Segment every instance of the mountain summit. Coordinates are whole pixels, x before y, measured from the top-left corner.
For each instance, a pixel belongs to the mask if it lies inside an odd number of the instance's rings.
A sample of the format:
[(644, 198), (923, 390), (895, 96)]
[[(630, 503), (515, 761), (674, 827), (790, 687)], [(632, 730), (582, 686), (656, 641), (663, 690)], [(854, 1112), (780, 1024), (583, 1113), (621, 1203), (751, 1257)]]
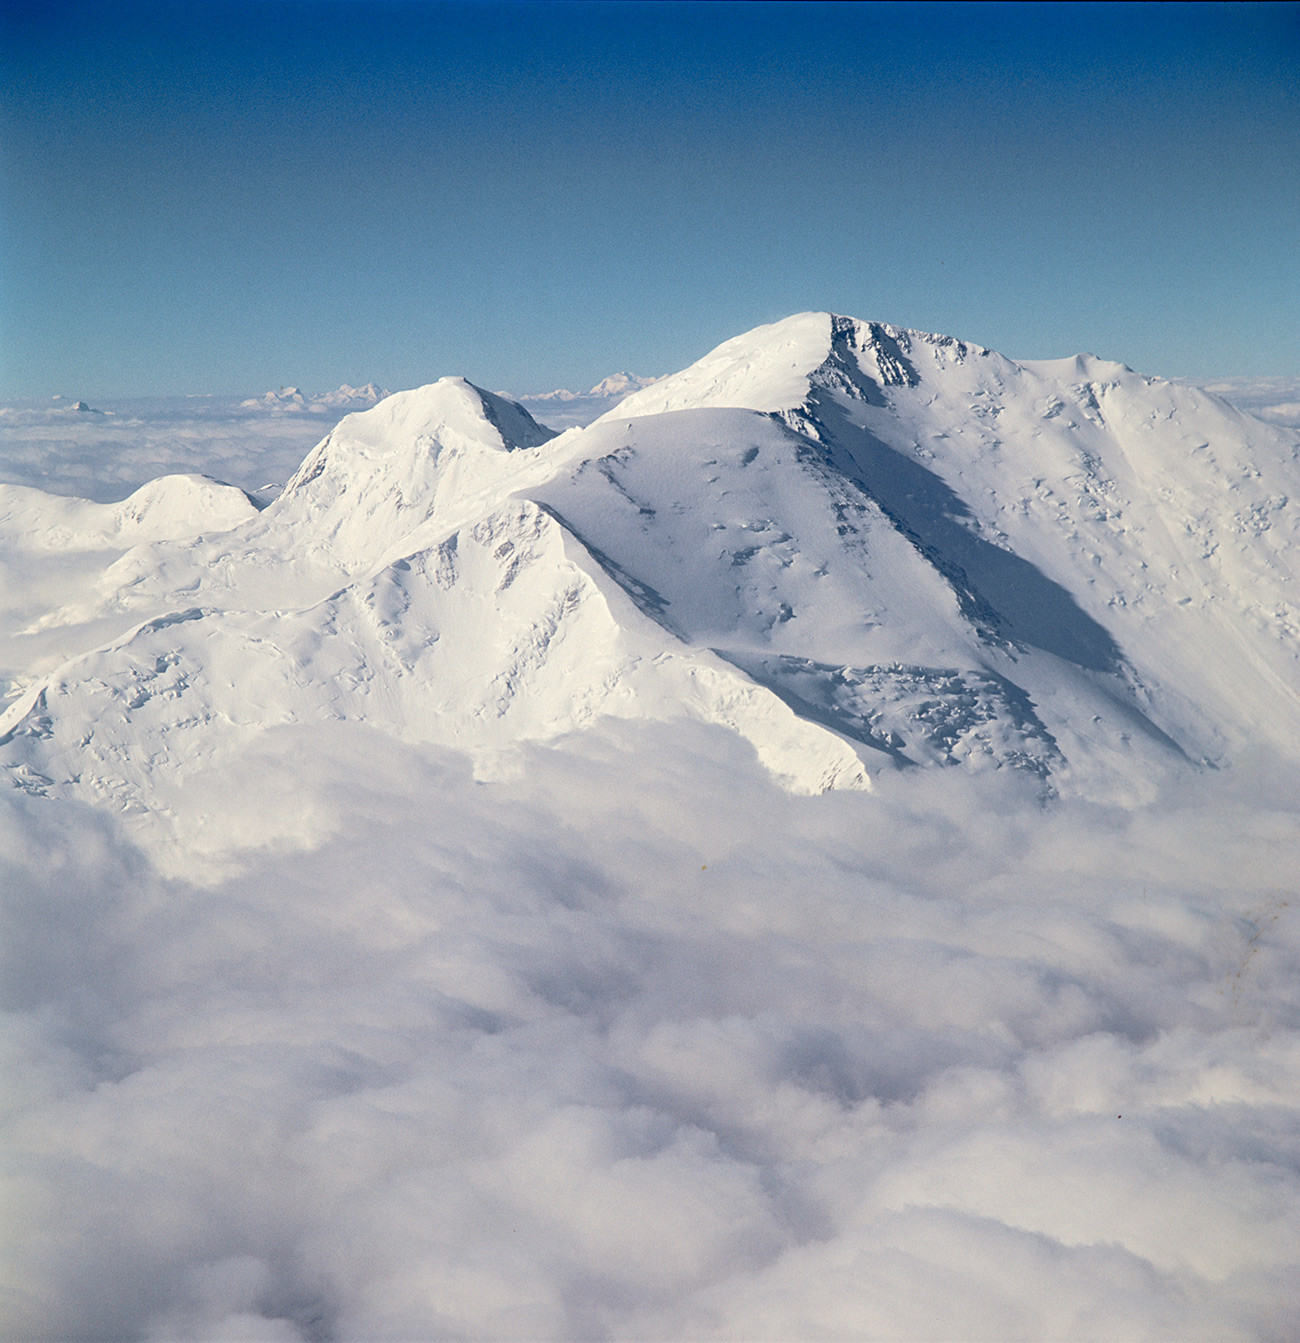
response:
[(255, 516), (242, 504), (164, 539), (114, 545), (99, 522), (58, 532), (64, 555), (47, 610), (26, 613), (0, 646), (14, 702), (0, 721), (0, 762), (27, 790), (109, 800), (180, 843), (186, 827), (186, 781), (219, 766), (228, 773), (268, 727), (336, 721), (465, 751), (488, 778), (527, 743), (553, 741), (601, 717), (699, 720), (740, 735), (776, 778), (799, 792), (864, 787), (880, 773), (925, 766), (1018, 770), (1045, 796), (1138, 797), (1167, 772), (1226, 762), (1260, 739), (1300, 756), (1298, 562), (1296, 435), (1246, 417), (1212, 396), (1088, 356), (1023, 364), (962, 341), (823, 313), (804, 313), (731, 339), (685, 370), (641, 387), (589, 427), (555, 435), (515, 402), (450, 377), (347, 416), (308, 456), (279, 499)]

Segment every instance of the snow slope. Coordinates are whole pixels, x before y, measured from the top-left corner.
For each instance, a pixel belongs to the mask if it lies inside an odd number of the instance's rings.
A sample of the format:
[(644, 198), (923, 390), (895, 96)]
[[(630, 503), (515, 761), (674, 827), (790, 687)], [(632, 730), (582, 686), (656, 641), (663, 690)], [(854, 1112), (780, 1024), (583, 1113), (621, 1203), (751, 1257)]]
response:
[[(161, 482), (114, 511), (69, 501), (24, 502), (9, 526), (50, 550), (104, 553), (104, 535), (151, 540), (115, 554), (95, 580), (7, 635), (13, 702), (0, 721), (7, 766), (30, 788), (115, 801), (182, 844), (183, 804), (162, 793), (248, 746), (262, 725), (345, 719), (467, 751), (486, 777), (522, 742), (559, 738), (604, 715), (658, 719), (686, 713), (740, 732), (778, 776), (800, 791), (863, 786), (871, 773), (921, 764), (1026, 770), (1043, 788), (1102, 799), (1144, 797), (1171, 771), (1227, 760), (1258, 740), (1300, 755), (1300, 619), (1297, 615), (1297, 443), (1206, 395), (1088, 358), (1023, 365), (957, 341), (821, 314), (803, 314), (728, 342), (688, 369), (639, 390), (590, 427), (556, 436), (517, 404), (450, 377), (346, 417), (306, 458), (280, 497), (261, 513), (188, 483), (189, 515)], [(193, 536), (193, 510), (207, 511), (206, 535)]]
[(118, 504), (103, 504), (53, 495), (28, 487), (0, 484), (0, 693), (13, 693), (13, 686), (45, 672), (119, 631), (123, 624), (112, 617), (112, 602), (99, 597), (100, 589), (115, 590), (121, 563), (154, 556), (156, 546), (167, 540), (186, 548), (202, 546), (204, 533), (222, 533), (257, 518), (258, 508), (243, 491), (199, 475), (176, 475), (154, 479)]
[[(1294, 433), (1256, 421), (1208, 394), (1085, 356), (1024, 365), (952, 339), (820, 314), (805, 314), (728, 342), (691, 368), (626, 399), (617, 416), (650, 415), (690, 405), (745, 406), (774, 413), (818, 444), (832, 465), (871, 496), (948, 579), (988, 645), (1012, 649), (1028, 678), (1037, 676), (1023, 654), (1033, 650), (1086, 672), (1114, 693), (1116, 676), (1129, 687), (1122, 697), (1194, 756), (1212, 756), (1261, 738), (1300, 742), (1295, 689), (1300, 680), (1296, 555), (1300, 526), (1291, 503), (1300, 487), (1300, 450)], [(1051, 688), (1034, 683), (1030, 695), (1048, 695)]]

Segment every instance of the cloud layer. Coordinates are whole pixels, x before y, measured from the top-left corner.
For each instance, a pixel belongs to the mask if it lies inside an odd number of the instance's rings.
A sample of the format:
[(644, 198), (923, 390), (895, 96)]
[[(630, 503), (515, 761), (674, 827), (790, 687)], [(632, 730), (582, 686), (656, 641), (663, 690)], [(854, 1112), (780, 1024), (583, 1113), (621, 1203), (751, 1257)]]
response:
[(22, 401), (0, 406), (0, 480), (103, 502), (119, 502), (148, 481), (163, 475), (202, 472), (255, 493), (269, 485), (282, 486), (312, 446), (324, 437), (349, 407), (319, 404), (294, 415), (272, 405), (242, 410), (235, 398), (177, 397), (102, 403), (109, 409), (97, 413), (75, 412), (64, 397), (57, 402)]
[(608, 724), (560, 747), (527, 751), (515, 778), (477, 784), (458, 755), (403, 747), (342, 723), (327, 731), (271, 730), (222, 777), (191, 785), (223, 800), (225, 835), (263, 835), (211, 886), (164, 880), (111, 822), (70, 805), (6, 794), (0, 807), (6, 1050), (15, 1079), (1, 1147), (10, 1157), (5, 1332), (14, 1337), (287, 1340), (524, 1337), (1291, 1339), (1300, 1308), (1300, 917), (1296, 889), (1300, 783), (1275, 765), (1191, 782), (1142, 812), (1063, 804), (1046, 809), (1014, 778), (891, 774), (874, 793), (794, 798), (774, 788), (739, 738), (705, 726)]

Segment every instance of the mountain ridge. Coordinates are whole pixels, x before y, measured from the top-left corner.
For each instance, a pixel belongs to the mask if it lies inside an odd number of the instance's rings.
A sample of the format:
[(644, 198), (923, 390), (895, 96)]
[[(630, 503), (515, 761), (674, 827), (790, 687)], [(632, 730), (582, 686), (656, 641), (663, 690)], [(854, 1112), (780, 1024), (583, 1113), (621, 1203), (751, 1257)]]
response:
[(1021, 771), (1046, 796), (1144, 796), (1171, 772), (1221, 762), (1263, 737), (1300, 756), (1300, 618), (1295, 605), (1300, 441), (1208, 397), (1088, 356), (1020, 363), (956, 339), (823, 313), (804, 313), (731, 339), (686, 369), (643, 386), (589, 426), (556, 434), (515, 402), (450, 376), (345, 417), (308, 455), (278, 500), (222, 530), (132, 545), (0, 643), (15, 701), (0, 719), (2, 761), (20, 787), (107, 800), (155, 824), (184, 812), (182, 781), (201, 761), (233, 769), (257, 724), (360, 717), (407, 741), (437, 741), (468, 752), (488, 779), (523, 741), (559, 741), (597, 716), (696, 717), (743, 736), (776, 777), (798, 791), (865, 787), (873, 775), (918, 765)]

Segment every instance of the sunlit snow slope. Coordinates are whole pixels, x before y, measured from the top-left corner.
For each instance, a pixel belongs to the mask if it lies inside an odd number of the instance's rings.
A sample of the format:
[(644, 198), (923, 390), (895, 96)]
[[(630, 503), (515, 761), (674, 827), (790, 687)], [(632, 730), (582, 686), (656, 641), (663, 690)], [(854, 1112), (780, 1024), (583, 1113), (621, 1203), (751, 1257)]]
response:
[(1027, 771), (1044, 793), (1140, 799), (1166, 772), (1226, 763), (1255, 743), (1300, 756), (1297, 438), (1204, 394), (1088, 357), (1025, 365), (952, 339), (812, 312), (751, 332), (631, 396), (593, 425), (554, 436), (517, 404), (450, 377), (346, 417), (307, 458), (280, 498), (259, 514), (240, 492), (176, 477), (110, 508), (12, 490), (0, 500), (0, 565), (40, 579), (4, 609), (0, 669), (12, 701), (0, 721), (0, 761), (24, 789), (111, 803), (179, 853), (194, 842), (185, 785), (218, 765), (229, 770), (267, 726), (356, 719), (402, 740), (446, 744), (469, 753), (481, 778), (508, 767), (519, 746), (579, 730), (598, 717), (703, 720), (738, 732), (777, 779), (798, 792), (864, 787), (878, 771), (940, 764)]

